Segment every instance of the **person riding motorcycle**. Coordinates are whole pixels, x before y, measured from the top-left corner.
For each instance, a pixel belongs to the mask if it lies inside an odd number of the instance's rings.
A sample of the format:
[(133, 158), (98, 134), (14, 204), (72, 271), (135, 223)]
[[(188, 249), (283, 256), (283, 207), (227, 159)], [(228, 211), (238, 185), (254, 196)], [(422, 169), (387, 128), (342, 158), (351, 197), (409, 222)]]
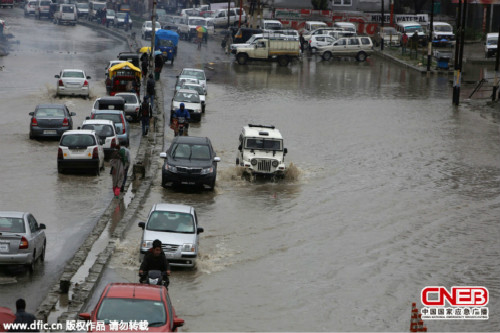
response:
[[(187, 135), (188, 127), (189, 129), (190, 112), (185, 109), (185, 105), (184, 103), (180, 103), (179, 109), (177, 109), (173, 115), (173, 117), (177, 119), (182, 118), (184, 118), (185, 119), (184, 130)], [(177, 127), (176, 134), (178, 133), (178, 129)]]
[(169, 263), (162, 249), (162, 244), (160, 240), (157, 239), (153, 241), (152, 248), (146, 254), (140, 267), (139, 273), (140, 279), (140, 283), (146, 282), (147, 276), (147, 272), (151, 270), (157, 270), (161, 271), (164, 286), (168, 288), (169, 282), (169, 276), (171, 272)]

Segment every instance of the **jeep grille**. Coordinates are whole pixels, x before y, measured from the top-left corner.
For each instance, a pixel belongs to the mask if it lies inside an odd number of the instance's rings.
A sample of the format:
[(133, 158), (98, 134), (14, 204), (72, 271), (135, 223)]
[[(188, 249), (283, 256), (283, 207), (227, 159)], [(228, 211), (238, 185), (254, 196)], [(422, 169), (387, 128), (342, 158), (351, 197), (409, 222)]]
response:
[(271, 170), (271, 160), (260, 160), (258, 163), (258, 171), (263, 171), (270, 172)]
[(162, 247), (163, 251), (166, 252), (176, 252), (179, 246), (180, 245), (170, 244), (163, 244)]

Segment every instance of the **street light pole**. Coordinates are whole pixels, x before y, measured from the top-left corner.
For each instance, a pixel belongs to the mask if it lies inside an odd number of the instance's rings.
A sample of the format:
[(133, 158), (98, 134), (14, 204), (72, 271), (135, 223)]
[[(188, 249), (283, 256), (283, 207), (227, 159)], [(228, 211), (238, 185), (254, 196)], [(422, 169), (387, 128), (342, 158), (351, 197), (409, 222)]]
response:
[[(500, 57), (500, 48), (499, 50), (500, 43), (498, 40), (497, 42), (497, 48), (495, 66), (495, 77), (493, 90), (492, 97), (492, 101), (495, 101), (497, 97), (496, 95), (498, 87), (500, 83), (499, 73)], [(500, 22), (499, 24), (498, 30), (499, 32), (499, 37), (500, 35)], [(500, 92), (498, 98), (500, 99)]]
[(154, 52), (156, 24), (156, 7), (157, 3), (156, 0), (153, 0), (152, 17), (151, 22), (152, 20), (152, 26), (151, 43), (150, 62), (150, 68), (152, 68), (154, 73), (155, 66), (154, 57)]
[(385, 50), (384, 49), (384, 35), (383, 31), (384, 25), (384, 15), (385, 17), (384, 8), (384, 0), (381, 0), (381, 25), (380, 29), (381, 43), (381, 51)]
[(454, 68), (453, 92), (452, 100), (453, 104), (457, 105), (459, 104), (458, 97), (460, 89), (459, 88), (460, 81), (459, 58), (459, 52), (461, 41), (462, 29), (461, 24), (462, 2), (462, 0), (458, 0), (458, 6), (457, 21), (456, 25), (457, 29), (457, 36), (455, 45)]
[(431, 3), (431, 11), (430, 24), (430, 28), (428, 40), (428, 46), (427, 65), (427, 72), (429, 72), (430, 71), (432, 55), (432, 51), (433, 33), (433, 28), (434, 8), (434, 0), (432, 0)]

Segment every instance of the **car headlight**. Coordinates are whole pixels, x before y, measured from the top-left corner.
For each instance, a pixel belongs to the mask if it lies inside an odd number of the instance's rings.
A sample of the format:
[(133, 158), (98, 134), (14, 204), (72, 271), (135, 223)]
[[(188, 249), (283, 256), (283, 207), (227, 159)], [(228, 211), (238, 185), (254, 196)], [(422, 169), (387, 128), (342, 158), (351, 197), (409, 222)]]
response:
[(204, 168), (201, 170), (201, 174), (203, 175), (205, 174), (209, 174), (213, 173), (213, 167), (208, 167), (210, 168)]
[(182, 248), (182, 252), (195, 252), (195, 248), (194, 244), (188, 243), (184, 244), (183, 244)]
[(279, 164), (278, 160), (274, 160), (272, 163), (273, 168), (274, 167), (277, 167)]
[(256, 159), (252, 159), (251, 162), (251, 164), (255, 166), (256, 164), (257, 166), (257, 162), (258, 163)]
[(152, 246), (152, 242), (154, 241), (143, 241), (142, 246), (144, 248), (151, 248)]
[(165, 164), (165, 170), (175, 173), (177, 172), (177, 168), (175, 166), (167, 164)]

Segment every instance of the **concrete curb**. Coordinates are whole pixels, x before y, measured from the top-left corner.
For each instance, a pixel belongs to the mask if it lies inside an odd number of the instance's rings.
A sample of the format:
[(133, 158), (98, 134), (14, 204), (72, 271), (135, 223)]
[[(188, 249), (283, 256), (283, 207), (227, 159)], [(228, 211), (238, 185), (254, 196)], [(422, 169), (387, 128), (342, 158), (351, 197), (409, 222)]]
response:
[[(70, 293), (71, 297), (68, 301), (68, 310), (58, 317), (57, 322), (65, 323), (65, 320), (77, 319), (78, 313), (82, 312), (101, 278), (104, 268), (109, 261), (119, 241), (123, 236), (139, 208), (144, 202), (157, 172), (161, 166), (160, 160), (152, 155), (163, 148), (164, 136), (164, 114), (157, 107), (163, 105), (163, 91), (160, 80), (158, 84), (155, 105), (155, 126), (147, 139), (143, 137), (137, 151), (135, 160), (136, 164), (142, 164), (145, 170), (145, 175), (134, 195), (130, 203), (125, 209), (123, 216), (116, 226), (105, 249), (99, 253), (89, 271), (84, 283), (74, 286)], [(47, 322), (50, 314), (56, 307), (62, 294), (61, 286), (70, 285), (73, 277), (78, 270), (84, 263), (95, 242), (111, 223), (117, 201), (113, 199), (87, 238), (72, 258), (67, 263), (59, 280), (51, 288), (35, 314), (37, 318)], [(85, 21), (80, 24), (94, 28), (104, 29), (115, 36), (127, 41), (131, 50), (135, 50), (138, 44), (136, 40), (132, 40), (130, 34), (126, 35), (122, 33), (108, 29), (101, 25)], [(128, 177), (125, 194), (130, 186), (131, 177)]]
[(441, 70), (443, 71), (432, 69), (428, 72), (426, 68), (417, 66), (407, 63), (396, 57), (390, 54), (389, 53), (374, 49), (374, 54), (378, 56), (399, 64), (403, 66), (414, 70), (419, 72), (423, 74), (425, 73), (430, 73), (440, 75), (448, 75), (453, 74), (453, 70)]

